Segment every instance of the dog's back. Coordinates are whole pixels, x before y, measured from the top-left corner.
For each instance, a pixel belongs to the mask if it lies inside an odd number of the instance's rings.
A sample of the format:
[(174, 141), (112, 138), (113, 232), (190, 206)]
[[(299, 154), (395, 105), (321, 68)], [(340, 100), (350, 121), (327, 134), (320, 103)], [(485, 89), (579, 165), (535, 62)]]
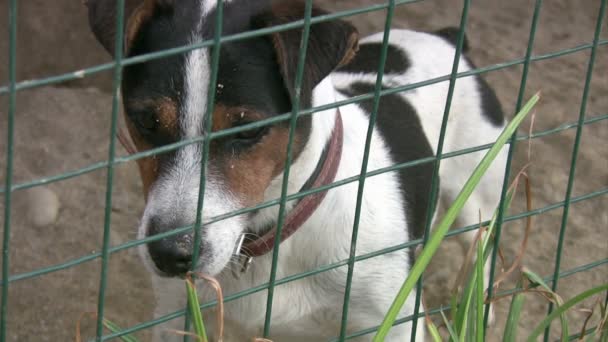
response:
[[(433, 166), (432, 158), (436, 152), (449, 84), (448, 80), (430, 85), (381, 97), (371, 144), (368, 172), (424, 158), (430, 158), (426, 163), (371, 177), (366, 180), (358, 233), (357, 256), (408, 242), (422, 237), (428, 212)], [(330, 338), (338, 333), (346, 276), (346, 266), (280, 286), (275, 289), (272, 322), (273, 337), (276, 341), (321, 340)], [(331, 190), (322, 204), (301, 228), (300, 232), (281, 244), (278, 272), (280, 278), (303, 272), (347, 258), (350, 245), (358, 186), (356, 182)], [(414, 260), (414, 247), (359, 262), (355, 265), (350, 302), (348, 332), (354, 332), (380, 323)], [(455, 51), (453, 44), (444, 36), (405, 30), (392, 30), (383, 83), (383, 91), (450, 75)], [(478, 76), (458, 78), (455, 88), (443, 150), (444, 153), (493, 142), (504, 125), (503, 115), (495, 95)], [(313, 105), (318, 106), (373, 92), (381, 48), (382, 32), (363, 39), (353, 60), (333, 73), (316, 88), (313, 94)], [(344, 149), (337, 180), (357, 175), (360, 171), (369, 119), (374, 103), (370, 100), (340, 107), (344, 123)], [(484, 218), (489, 218), (498, 200), (504, 164), (503, 154), (486, 176), (464, 210), (462, 224), (477, 223), (480, 208)], [(451, 202), (483, 155), (483, 151), (440, 161), (440, 194)], [(248, 326), (235, 325), (233, 330), (246, 330), (242, 337), (254, 335), (263, 323), (262, 317), (251, 318), (265, 302), (266, 292), (260, 292), (229, 306), (236, 322), (247, 318)], [(256, 260), (248, 282), (234, 281), (229, 276), (224, 279), (229, 292), (244, 290), (250, 285), (264, 283), (267, 279), (271, 257)], [(313, 131), (331, 128), (331, 110), (313, 115)], [(410, 323), (394, 327), (388, 340), (401, 340), (410, 336)], [(414, 294), (406, 302), (401, 317), (412, 315), (414, 299)], [(463, 56), (459, 64), (459, 72), (471, 70), (471, 63)], [(422, 322), (418, 326), (418, 340), (422, 340), (424, 330)], [(369, 340), (368, 334), (360, 340)]]

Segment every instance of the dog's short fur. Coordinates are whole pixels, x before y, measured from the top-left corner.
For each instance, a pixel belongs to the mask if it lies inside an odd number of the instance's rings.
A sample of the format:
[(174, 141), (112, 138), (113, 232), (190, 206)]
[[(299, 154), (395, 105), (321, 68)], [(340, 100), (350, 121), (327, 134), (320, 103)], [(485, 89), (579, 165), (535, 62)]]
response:
[[(125, 67), (123, 75), (122, 94), (130, 137), (141, 151), (203, 134), (211, 72), (211, 49), (205, 48)], [(221, 45), (212, 130), (219, 131), (291, 111), (302, 29), (296, 29)], [(288, 141), (288, 122), (211, 141), (204, 200), (203, 220), (279, 197)], [(359, 40), (357, 32), (349, 22), (337, 20), (311, 26), (300, 104), (301, 109), (320, 106), (373, 91), (381, 48), (382, 32)], [(364, 190), (357, 247), (359, 255), (420, 238), (425, 224), (433, 166), (432, 162), (367, 178)], [(382, 97), (372, 138), (368, 171), (435, 155), (448, 89), (448, 81)], [(138, 161), (147, 201), (138, 236), (143, 238), (195, 222), (201, 162), (201, 146), (195, 143), (161, 155)], [(347, 267), (342, 267), (275, 287), (271, 335), (275, 341), (322, 341), (339, 334)], [(126, 0), (124, 52), (128, 57), (197, 42), (214, 36), (216, 0)], [(348, 258), (358, 186), (355, 182), (330, 190), (320, 206), (293, 236), (280, 245), (277, 279)], [(218, 277), (226, 295), (268, 282), (272, 254), (256, 258), (249, 271), (236, 278), (230, 270), (234, 247), (242, 233), (261, 234), (278, 219), (278, 206), (204, 225), (197, 270)], [(455, 53), (454, 30), (444, 30), (431, 34), (397, 29), (391, 31), (383, 83), (385, 88), (410, 84), (450, 74)], [(352, 332), (379, 324), (412, 264), (413, 252), (402, 250), (355, 263), (347, 331)], [(445, 138), (444, 153), (493, 142), (505, 124), (497, 98), (481, 77), (471, 76), (457, 79)], [(170, 277), (183, 275), (191, 265), (193, 234), (181, 234), (141, 247), (142, 258), (155, 275), (159, 315), (184, 307), (183, 281)], [(313, 172), (334, 127), (335, 109), (299, 117), (294, 140), (289, 193), (296, 193)], [(304, 5), (297, 1), (225, 0), (223, 36), (303, 19)], [(368, 121), (374, 103), (370, 100), (340, 107), (344, 124), (343, 152), (336, 180), (360, 174)], [(265, 290), (226, 304), (226, 341), (242, 341), (261, 335), (266, 301)], [(462, 224), (471, 224), (489, 217), (497, 203), (503, 176), (504, 155), (500, 155), (464, 208)], [(482, 156), (483, 151), (442, 160), (440, 171), (440, 195), (449, 201), (454, 198)], [(115, 53), (115, 0), (87, 0), (92, 31), (110, 53)], [(409, 340), (411, 324), (402, 324), (393, 328), (388, 340)], [(414, 299), (410, 295), (400, 316), (413, 313)], [(472, 63), (463, 57), (458, 65), (461, 72), (472, 68)], [(325, 13), (315, 7), (313, 17)], [(164, 341), (178, 336), (165, 334)]]

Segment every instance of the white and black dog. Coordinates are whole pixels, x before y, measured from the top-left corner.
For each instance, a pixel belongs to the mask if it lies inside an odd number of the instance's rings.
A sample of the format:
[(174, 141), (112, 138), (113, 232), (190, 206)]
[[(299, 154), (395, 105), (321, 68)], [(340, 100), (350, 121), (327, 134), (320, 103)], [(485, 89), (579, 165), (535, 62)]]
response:
[[(211, 49), (205, 48), (125, 67), (121, 89), (130, 137), (139, 151), (203, 135), (211, 73)], [(222, 43), (211, 131), (219, 131), (291, 112), (302, 27), (245, 40)], [(202, 221), (280, 197), (289, 128), (287, 121), (211, 140)], [(360, 174), (372, 100), (300, 116), (294, 133), (293, 158), (287, 191), (289, 195)], [(358, 182), (351, 182), (323, 193), (288, 202), (277, 268), (277, 280), (349, 258), (357, 196)], [(322, 106), (373, 91), (381, 48), (382, 32), (359, 40), (356, 29), (346, 21), (334, 20), (311, 25), (301, 96), (300, 109)], [(218, 277), (226, 295), (269, 282), (273, 243), (279, 209), (277, 205), (250, 213), (203, 225), (195, 270)], [(356, 255), (368, 253), (421, 238), (427, 214), (433, 162), (368, 177), (363, 193)], [(368, 171), (435, 155), (448, 89), (448, 81), (382, 97), (371, 143)], [(161, 155), (139, 160), (146, 202), (138, 236), (143, 238), (195, 223), (201, 168), (202, 145), (192, 144)], [(346, 265), (275, 287), (270, 338), (276, 341), (322, 341), (338, 335), (347, 276)], [(135, 56), (213, 38), (217, 0), (126, 0), (124, 46), (126, 56)], [(379, 324), (414, 262), (412, 250), (401, 250), (355, 263), (347, 327), (349, 333)], [(446, 29), (432, 34), (396, 29), (391, 31), (383, 83), (386, 89), (448, 75), (452, 72), (455, 30)], [(495, 94), (479, 76), (458, 78), (448, 121), (444, 153), (493, 142), (506, 123)], [(167, 237), (140, 247), (143, 258), (153, 275), (158, 301), (157, 315), (184, 308), (185, 298), (182, 277), (193, 266), (193, 232)], [(223, 36), (300, 20), (304, 17), (303, 1), (224, 0)], [(267, 291), (261, 291), (225, 304), (226, 341), (243, 341), (262, 334)], [(477, 224), (480, 213), (487, 220), (497, 205), (504, 172), (505, 155), (501, 154), (463, 210), (461, 224)], [(440, 196), (452, 201), (484, 153), (478, 152), (442, 160), (440, 171)], [(114, 51), (116, 0), (88, 0), (91, 29), (110, 54)], [(247, 271), (234, 275), (235, 249), (255, 258)], [(389, 336), (389, 341), (409, 341), (411, 323), (394, 326)], [(404, 306), (401, 317), (412, 314), (415, 300), (412, 294)], [(463, 57), (459, 64), (459, 72), (471, 69), (472, 63)], [(158, 340), (179, 339), (178, 335), (166, 334)], [(313, 17), (326, 13), (314, 7)], [(422, 340), (424, 329), (419, 329), (418, 340)]]

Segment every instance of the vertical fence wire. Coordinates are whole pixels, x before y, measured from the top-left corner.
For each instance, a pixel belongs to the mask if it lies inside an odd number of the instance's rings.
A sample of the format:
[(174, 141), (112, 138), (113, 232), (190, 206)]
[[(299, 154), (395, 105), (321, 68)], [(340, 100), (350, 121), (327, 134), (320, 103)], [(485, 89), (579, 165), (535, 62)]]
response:
[[(606, 5), (608, 0), (602, 0), (599, 11), (594, 34), (593, 43), (590, 55), (581, 102), (577, 128), (572, 153), (571, 164), (565, 197), (561, 225), (560, 229), (556, 254), (555, 265), (553, 276), (552, 291), (556, 292), (558, 284), (561, 262), (563, 251), (563, 246), (571, 201), (571, 196), (574, 184), (577, 163), (577, 159), (581, 140), (590, 88), (593, 74), (593, 70), (604, 17), (606, 12)], [(549, 324), (544, 333), (544, 341), (547, 342), (549, 338), (550, 328)], [(553, 303), (549, 303), (548, 314), (552, 313), (553, 307)]]
[[(496, 224), (494, 241), (490, 264), (490, 272), (487, 286), (487, 294), (488, 302), (490, 302), (493, 294), (494, 288), (493, 284), (495, 273), (495, 269), (498, 253), (498, 246), (500, 242), (502, 227), (506, 209), (505, 204), (506, 196), (508, 191), (512, 160), (513, 160), (515, 148), (517, 140), (517, 132), (512, 135), (510, 141), (502, 187)], [(540, 15), (540, 11), (542, 7), (542, 0), (536, 0), (530, 30), (523, 68), (518, 95), (515, 108), (515, 113), (519, 112), (523, 104), (526, 88), (528, 75), (531, 62), (534, 43)], [(490, 304), (485, 305), (484, 320), (484, 326), (488, 326), (489, 315), (490, 311)], [(484, 336), (487, 331), (487, 329), (484, 329)]]
[(275, 284), (279, 253), (279, 248), (284, 221), (286, 208), (288, 185), (292, 159), (292, 147), (294, 139), (294, 134), (297, 122), (300, 106), (301, 94), (306, 56), (310, 31), (313, 0), (306, 0), (304, 12), (304, 25), (302, 29), (302, 35), (299, 48), (299, 55), (294, 84), (294, 92), (292, 96), (292, 111), (289, 123), (288, 141), (286, 155), (285, 168), (283, 174), (279, 210), (272, 258), (272, 262), (267, 295), (266, 309), (263, 333), (263, 337), (269, 337), (270, 331), (272, 308)]
[(373, 103), (373, 108), (370, 114), (360, 173), (354, 219), (350, 247), (346, 285), (344, 294), (339, 341), (344, 341), (348, 323), (348, 310), (355, 263), (356, 249), (364, 189), (372, 139), (380, 101), (380, 92), (382, 89), (382, 84), (389, 43), (390, 32), (395, 6), (395, 0), (389, 0), (389, 4), (386, 15), (380, 59), (378, 63), (378, 72), (375, 85)]
[(0, 311), (0, 342), (4, 342), (6, 337), (6, 329), (8, 310), (8, 301), (9, 297), (8, 290), (9, 285), (10, 251), (10, 245), (11, 205), (12, 193), (11, 189), (13, 176), (14, 128), (16, 105), (16, 50), (17, 28), (17, 0), (11, 0), (8, 14), (9, 26), (9, 60), (8, 64), (9, 72), (9, 91), (8, 114), (6, 160), (5, 189), (8, 189), (4, 194), (4, 224), (2, 250), (2, 290), (1, 294), (2, 300)]
[[(426, 219), (422, 245), (424, 247), (428, 240), (432, 223), (437, 200), (439, 183), (439, 170), (443, 153), (443, 148), (444, 142), (452, 100), (455, 88), (460, 60), (464, 44), (465, 32), (471, 0), (465, 0), (462, 9), (458, 35), (452, 69), (449, 80), (449, 86), (442, 121), (439, 138), (435, 155), (435, 159), (433, 167), (433, 173), (431, 179), (431, 186)], [(412, 319), (411, 341), (415, 341), (422, 294), (423, 280), (422, 275), (417, 283), (413, 320)]]
[(115, 60), (113, 87), (113, 93), (111, 123), (109, 142), (108, 162), (106, 182), (106, 190), (104, 220), (101, 260), (101, 269), (99, 287), (97, 312), (96, 341), (102, 341), (104, 327), (103, 323), (105, 304), (105, 294), (107, 286), (107, 273), (108, 269), (110, 237), (113, 180), (114, 172), (115, 147), (117, 127), (117, 121), (120, 104), (120, 87), (122, 76), (122, 67), (121, 62), (123, 57), (124, 15), (124, 0), (118, 0), (116, 3), (116, 29), (114, 58)]
[[(199, 250), (201, 242), (202, 218), (202, 214), (204, 203), (204, 196), (206, 188), (207, 170), (207, 165), (209, 157), (210, 143), (209, 135), (212, 129), (217, 81), (217, 77), (219, 69), (219, 61), (221, 46), (220, 42), (223, 26), (223, 0), (217, 0), (216, 5), (216, 12), (214, 34), (213, 38), (214, 42), (211, 59), (211, 72), (205, 114), (204, 135), (203, 148), (199, 181), (199, 188), (196, 217), (194, 227), (194, 240), (191, 271), (196, 269), (199, 256)], [(189, 331), (190, 323), (189, 314), (189, 310), (186, 310), (184, 325), (184, 331)], [(188, 342), (191, 338), (187, 335), (184, 335), (184, 342)]]

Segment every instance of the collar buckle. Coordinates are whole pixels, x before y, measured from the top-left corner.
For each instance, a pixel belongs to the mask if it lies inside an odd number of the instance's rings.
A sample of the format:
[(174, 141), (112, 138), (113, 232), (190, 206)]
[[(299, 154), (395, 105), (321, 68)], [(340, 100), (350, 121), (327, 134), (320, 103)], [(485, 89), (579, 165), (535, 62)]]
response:
[(232, 273), (235, 278), (239, 278), (242, 274), (247, 272), (249, 268), (253, 261), (253, 257), (245, 255), (241, 251), (247, 234), (242, 234), (239, 239), (233, 252), (233, 256), (234, 262), (232, 265)]

